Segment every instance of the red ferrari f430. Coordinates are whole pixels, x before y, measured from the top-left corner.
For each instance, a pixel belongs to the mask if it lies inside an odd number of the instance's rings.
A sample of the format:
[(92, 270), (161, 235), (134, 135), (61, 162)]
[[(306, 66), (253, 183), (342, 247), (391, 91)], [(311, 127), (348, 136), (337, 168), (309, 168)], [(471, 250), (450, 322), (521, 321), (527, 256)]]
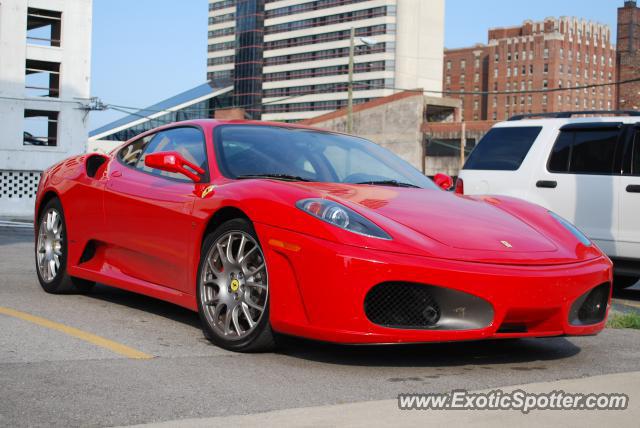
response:
[(46, 292), (87, 291), (96, 281), (171, 302), (198, 312), (205, 336), (223, 348), (239, 351), (271, 350), (277, 333), (339, 343), (398, 343), (597, 334), (604, 326), (611, 295), (612, 267), (606, 256), (569, 222), (541, 207), (508, 197), (467, 197), (442, 190), (448, 180), (438, 177), (441, 187), (386, 149), (357, 137), (296, 126), (260, 122), (200, 120), (173, 124), (141, 134), (108, 155), (93, 153), (70, 158), (44, 171), (38, 190), (35, 214), (35, 259), (39, 281)]

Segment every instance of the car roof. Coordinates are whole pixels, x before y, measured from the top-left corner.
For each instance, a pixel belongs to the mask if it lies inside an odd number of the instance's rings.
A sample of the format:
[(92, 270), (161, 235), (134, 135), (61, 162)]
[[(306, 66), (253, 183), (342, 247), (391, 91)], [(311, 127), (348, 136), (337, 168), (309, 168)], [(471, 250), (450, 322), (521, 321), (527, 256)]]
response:
[(640, 117), (628, 116), (597, 116), (593, 117), (565, 118), (552, 118), (530, 119), (525, 119), (521, 120), (500, 122), (495, 125), (495, 127), (519, 127), (544, 126), (559, 127), (568, 124), (593, 123), (601, 122), (604, 123), (610, 122), (630, 124), (639, 123), (640, 121)]

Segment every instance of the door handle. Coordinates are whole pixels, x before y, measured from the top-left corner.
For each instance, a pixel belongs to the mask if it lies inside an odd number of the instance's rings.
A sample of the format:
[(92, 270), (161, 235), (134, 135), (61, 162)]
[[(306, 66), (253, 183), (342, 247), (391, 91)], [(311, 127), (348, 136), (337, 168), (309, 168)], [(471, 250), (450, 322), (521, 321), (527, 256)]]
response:
[(630, 193), (640, 193), (640, 185), (629, 185), (626, 187), (626, 191)]
[(540, 180), (536, 182), (536, 187), (541, 188), (548, 188), (553, 189), (557, 187), (557, 181), (551, 180)]
[(110, 175), (112, 177), (121, 177), (122, 175), (122, 173), (121, 172), (116, 170), (117, 171), (113, 171)]

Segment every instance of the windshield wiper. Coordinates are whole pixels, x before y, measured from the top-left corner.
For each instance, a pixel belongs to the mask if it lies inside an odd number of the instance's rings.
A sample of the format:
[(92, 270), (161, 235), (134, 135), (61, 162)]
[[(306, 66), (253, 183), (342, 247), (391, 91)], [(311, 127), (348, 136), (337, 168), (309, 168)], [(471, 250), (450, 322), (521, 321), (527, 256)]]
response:
[(354, 183), (354, 184), (371, 185), (392, 186), (399, 187), (416, 188), (420, 188), (420, 186), (395, 180), (372, 180), (370, 181), (366, 181)]
[(295, 181), (312, 182), (312, 180), (298, 176), (286, 174), (276, 173), (270, 174), (253, 174), (241, 175), (234, 178), (239, 179), (261, 179), (259, 178), (268, 179), (272, 179), (288, 181)]

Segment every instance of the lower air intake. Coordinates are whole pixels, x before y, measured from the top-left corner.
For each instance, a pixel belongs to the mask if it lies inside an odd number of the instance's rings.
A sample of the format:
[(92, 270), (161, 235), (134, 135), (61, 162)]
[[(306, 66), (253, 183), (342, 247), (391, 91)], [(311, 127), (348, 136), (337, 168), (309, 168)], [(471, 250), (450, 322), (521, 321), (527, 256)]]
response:
[(608, 305), (611, 288), (610, 283), (603, 283), (584, 294), (574, 302), (570, 310), (569, 319), (570, 324), (575, 325), (590, 325), (602, 322), (605, 318)]
[(371, 322), (387, 327), (398, 328), (408, 328), (412, 329), (432, 327), (437, 324), (441, 314), (439, 306), (427, 287), (417, 284), (410, 284), (385, 283), (375, 286), (367, 295), (365, 301), (365, 313)]
[(493, 320), (494, 313), (493, 308), (486, 300), (464, 292), (443, 287), (424, 284), (400, 282), (387, 282), (376, 285), (367, 293), (364, 303), (364, 310), (368, 319), (373, 323), (384, 327), (402, 329), (464, 330), (478, 329), (488, 327)]

